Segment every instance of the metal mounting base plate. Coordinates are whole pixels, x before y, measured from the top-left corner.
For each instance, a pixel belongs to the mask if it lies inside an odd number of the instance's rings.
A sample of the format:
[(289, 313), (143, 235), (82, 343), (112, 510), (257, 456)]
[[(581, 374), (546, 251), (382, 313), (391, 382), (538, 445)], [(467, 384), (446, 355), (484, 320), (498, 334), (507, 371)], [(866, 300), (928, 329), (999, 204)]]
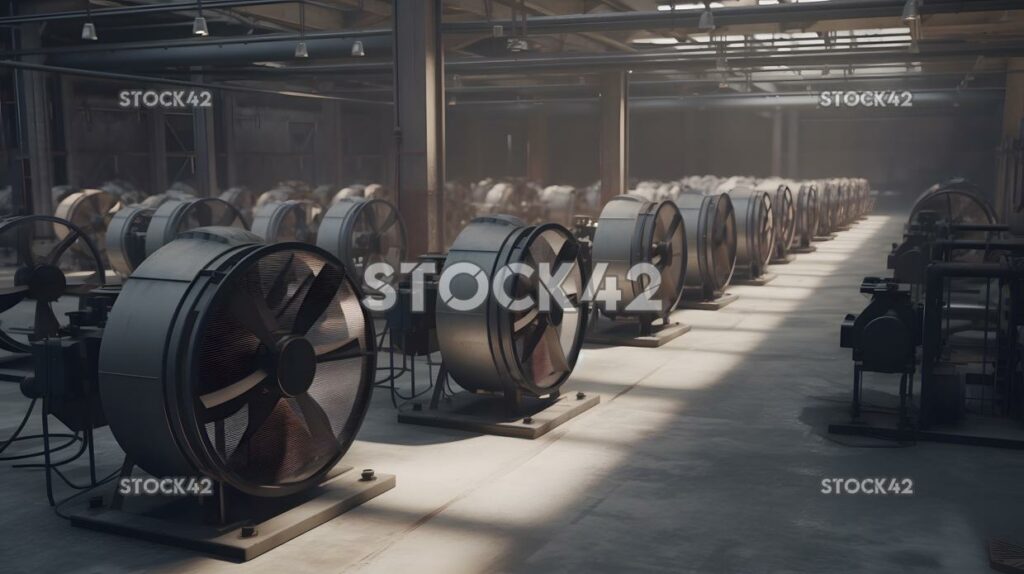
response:
[(777, 278), (777, 274), (768, 272), (767, 272), (755, 278), (751, 278), (737, 279), (732, 282), (736, 285), (757, 286), (763, 286), (773, 281)]
[(674, 322), (666, 325), (651, 325), (649, 334), (639, 334), (637, 323), (607, 321), (597, 320), (589, 328), (585, 339), (586, 343), (601, 345), (642, 347), (653, 348), (659, 347), (690, 331), (692, 326)]
[(796, 259), (795, 255), (791, 254), (787, 254), (784, 258), (773, 258), (770, 262), (771, 265), (783, 265), (791, 263), (795, 261)]
[(509, 415), (503, 398), (494, 395), (478, 394), (463, 391), (455, 394), (450, 400), (442, 401), (436, 410), (427, 409), (424, 402), (422, 411), (404, 407), (398, 414), (398, 422), (402, 423), (445, 428), (516, 438), (537, 439), (559, 426), (597, 405), (600, 400), (599, 395), (586, 395), (581, 398), (574, 394), (564, 394), (553, 400), (530, 397), (522, 397), (522, 411), (516, 415)]
[(740, 296), (730, 293), (725, 293), (718, 298), (711, 300), (681, 300), (676, 309), (690, 309), (716, 311), (722, 309), (738, 299)]
[(796, 254), (801, 254), (812, 253), (816, 251), (818, 247), (811, 245), (805, 247), (801, 246), (791, 248), (791, 253)]
[[(153, 497), (128, 499), (121, 510), (110, 509), (111, 496), (118, 485), (114, 484), (104, 496), (104, 506), (92, 509), (85, 498), (67, 511), (72, 525), (151, 541), (197, 551), (235, 562), (248, 561), (394, 488), (395, 475), (377, 474), (373, 480), (363, 481), (359, 472), (353, 472), (350, 467), (340, 467), (341, 472), (310, 490), (283, 499), (247, 497), (243, 502), (234, 501), (250, 518), (221, 526), (203, 523), (201, 506), (193, 499)], [(256, 526), (255, 536), (242, 537), (242, 526)]]
[(817, 242), (828, 241), (836, 238), (838, 234), (834, 233), (829, 233), (831, 234), (825, 235), (815, 236), (812, 240)]

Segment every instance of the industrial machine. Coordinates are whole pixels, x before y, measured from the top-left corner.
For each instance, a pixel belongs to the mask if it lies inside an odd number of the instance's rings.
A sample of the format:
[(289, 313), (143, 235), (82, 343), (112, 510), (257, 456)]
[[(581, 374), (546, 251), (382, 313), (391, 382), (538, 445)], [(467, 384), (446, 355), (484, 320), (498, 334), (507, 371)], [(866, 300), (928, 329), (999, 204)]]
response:
[(288, 200), (283, 202), (266, 204), (257, 209), (252, 222), (252, 231), (269, 243), (275, 243), (287, 241), (294, 241), (314, 244), (323, 211), (318, 204), (308, 200)]
[[(55, 216), (60, 219), (71, 223), (87, 235), (100, 252), (101, 260), (106, 260), (106, 245), (105, 236), (110, 220), (122, 206), (115, 196), (98, 189), (88, 189), (70, 194), (59, 203), (55, 210)], [(72, 247), (72, 255), (88, 258), (92, 254), (82, 250), (85, 244), (77, 243)], [(55, 224), (53, 229), (58, 239), (64, 239), (64, 234), (69, 233), (69, 228), (62, 224)]]
[(859, 315), (848, 314), (841, 325), (840, 346), (851, 349), (854, 363), (853, 392), (851, 412), (854, 419), (859, 419), (861, 412), (862, 372), (901, 374), (899, 393), (900, 401), (900, 426), (905, 427), (910, 426), (909, 402), (913, 394), (913, 376), (915, 371), (916, 353), (921, 341), (921, 317), (920, 308), (915, 306), (908, 285), (897, 283), (889, 278), (865, 277), (859, 292), (871, 296), (871, 301)]
[(683, 300), (712, 301), (722, 297), (732, 277), (736, 261), (737, 245), (736, 221), (732, 201), (727, 193), (701, 195), (694, 193), (681, 193), (676, 197), (675, 202), (683, 219), (686, 232), (687, 253), (683, 292)]
[(246, 220), (237, 209), (222, 199), (214, 198), (202, 198), (179, 201), (175, 200), (164, 202), (154, 212), (146, 232), (145, 249), (147, 257), (174, 239), (183, 232), (191, 229), (209, 226), (247, 228)]
[(771, 259), (775, 249), (777, 232), (771, 198), (769, 194), (741, 184), (728, 192), (735, 207), (737, 223), (737, 249), (735, 273), (737, 279), (756, 280), (766, 273), (767, 266)]
[[(557, 224), (530, 226), (511, 216), (485, 216), (474, 219), (457, 237), (446, 257), (436, 309), (437, 338), (446, 371), (458, 385), (470, 392), (490, 394), (502, 400), (511, 416), (521, 412), (524, 397), (556, 397), (576, 363), (587, 322), (588, 306), (581, 299), (584, 285), (578, 257), (579, 246), (568, 230)], [(542, 266), (563, 279), (554, 294), (539, 276)], [(502, 303), (491, 288), (495, 280), (513, 300)], [(451, 272), (450, 289), (446, 292), (444, 276)], [(515, 263), (534, 271), (516, 272)], [(558, 271), (565, 265), (564, 276)]]
[(795, 250), (810, 251), (812, 241), (818, 233), (820, 210), (818, 199), (818, 189), (816, 183), (812, 181), (806, 181), (801, 183), (796, 195), (796, 221)]
[(641, 335), (651, 334), (654, 321), (660, 320), (662, 327), (670, 325), (669, 315), (678, 303), (683, 291), (688, 262), (686, 229), (679, 209), (670, 201), (652, 202), (636, 195), (619, 195), (605, 205), (596, 224), (592, 250), (592, 277), (604, 265), (604, 282), (613, 277), (619, 296), (614, 301), (606, 302), (597, 297), (597, 308), (602, 315), (610, 319), (635, 322)]
[(156, 209), (140, 205), (126, 206), (118, 211), (111, 219), (105, 233), (106, 251), (110, 267), (122, 278), (129, 276), (132, 272), (146, 257), (146, 234)]
[(365, 276), (366, 268), (376, 263), (386, 263), (393, 270), (386, 282), (393, 285), (397, 283), (401, 272), (400, 265), (404, 259), (406, 251), (405, 226), (394, 204), (382, 199), (368, 199), (360, 197), (350, 197), (337, 202), (324, 215), (317, 234), (316, 244), (339, 258), (365, 291), (372, 294), (375, 290)]
[(773, 178), (760, 181), (755, 189), (766, 193), (770, 196), (773, 213), (773, 221), (776, 232), (774, 250), (770, 260), (775, 263), (788, 262), (791, 248), (796, 234), (796, 208), (791, 187), (791, 182)]

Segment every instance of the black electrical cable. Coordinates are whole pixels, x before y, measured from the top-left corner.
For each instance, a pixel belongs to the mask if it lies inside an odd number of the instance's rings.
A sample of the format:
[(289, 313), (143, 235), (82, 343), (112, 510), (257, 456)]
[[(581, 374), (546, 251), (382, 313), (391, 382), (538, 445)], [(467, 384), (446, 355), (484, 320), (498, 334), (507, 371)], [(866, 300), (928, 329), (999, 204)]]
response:
[(0, 453), (3, 453), (12, 443), (17, 441), (20, 434), (26, 425), (38, 399), (33, 398), (23, 418), (9, 439), (6, 440), (0, 447)]
[(121, 469), (119, 468), (106, 477), (102, 479), (94, 486), (76, 493), (58, 502), (54, 506), (54, 511), (56, 515), (69, 521), (71, 517), (61, 512), (62, 507), (76, 499), (87, 494), (90, 494), (98, 488), (112, 481), (120, 475)]
[[(65, 438), (69, 439), (68, 442), (50, 450), (51, 454), (70, 447), (82, 440), (78, 435), (66, 433), (50, 434), (50, 439), (54, 438), (58, 439)], [(38, 452), (0, 457), (0, 462), (5, 462), (35, 458), (45, 455), (45, 451), (38, 451)], [(14, 438), (14, 442), (33, 440), (40, 440), (45, 437), (41, 434), (37, 434)]]

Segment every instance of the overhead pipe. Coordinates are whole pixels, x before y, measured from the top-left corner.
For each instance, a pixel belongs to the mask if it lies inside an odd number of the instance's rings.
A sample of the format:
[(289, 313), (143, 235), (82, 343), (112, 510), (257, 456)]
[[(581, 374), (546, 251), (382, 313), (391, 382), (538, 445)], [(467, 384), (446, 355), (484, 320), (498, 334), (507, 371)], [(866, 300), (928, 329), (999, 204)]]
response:
[[(763, 24), (776, 24), (780, 22), (814, 22), (824, 20), (879, 18), (893, 18), (899, 22), (906, 0), (834, 0), (829, 2), (727, 7), (713, 9), (715, 23), (718, 28), (736, 25)], [(615, 31), (633, 31), (674, 28), (698, 28), (701, 11), (682, 11), (610, 12), (528, 17), (527, 24), (531, 34), (546, 34)], [(1018, 10), (1022, 8), (1020, 0), (929, 0), (921, 5), (919, 12), (925, 16), (937, 14)], [(468, 34), (491, 33), (495, 26), (502, 26), (508, 30), (514, 29), (515, 21), (476, 20), (444, 23), (443, 31), (448, 34)]]
[(326, 39), (360, 39), (376, 37), (386, 37), (390, 35), (390, 29), (373, 29), (313, 32), (308, 30), (304, 35), (293, 33), (268, 33), (247, 35), (188, 38), (173, 40), (140, 41), (108, 43), (92, 43), (16, 50), (7, 52), (8, 57), (20, 57), (33, 55), (54, 56), (83, 53), (109, 53), (126, 52), (153, 49), (163, 49), (167, 50), (185, 47), (230, 45), (235, 44), (247, 45), (270, 42), (285, 41), (296, 42), (303, 38)]
[[(119, 6), (104, 8), (92, 8), (88, 11), (83, 10), (46, 12), (0, 17), (0, 27), (65, 20), (83, 20), (88, 17), (94, 19), (98, 18), (155, 14), (197, 10), (196, 0), (180, 0), (153, 4), (144, 4), (128, 6)], [(203, 0), (202, 9), (213, 10), (280, 4), (305, 4), (342, 12), (342, 7), (314, 0)]]
[[(138, 48), (130, 50), (86, 51), (56, 54), (48, 58), (47, 63), (58, 67), (97, 69), (129, 69), (235, 65), (266, 61), (271, 62), (296, 60), (295, 49), (299, 36), (286, 35), (277, 39), (250, 41), (235, 40), (219, 42), (215, 40), (169, 48), (160, 47)], [(354, 42), (361, 41), (367, 54), (384, 57), (390, 56), (392, 48), (389, 33), (369, 36), (360, 34), (307, 33), (304, 39), (311, 57), (350, 57)]]

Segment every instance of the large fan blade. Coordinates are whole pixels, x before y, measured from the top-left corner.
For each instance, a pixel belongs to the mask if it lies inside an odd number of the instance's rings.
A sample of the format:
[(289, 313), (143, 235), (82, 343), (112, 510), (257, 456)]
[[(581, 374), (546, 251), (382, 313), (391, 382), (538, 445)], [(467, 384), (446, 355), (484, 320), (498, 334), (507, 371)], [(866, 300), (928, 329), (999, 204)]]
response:
[(266, 302), (258, 295), (243, 290), (230, 298), (229, 304), (233, 317), (245, 328), (253, 334), (267, 347), (273, 350), (276, 346), (277, 340), (274, 334), (278, 327), (275, 319)]
[(60, 258), (74, 242), (78, 239), (79, 235), (78, 231), (72, 230), (69, 234), (55, 245), (46, 255), (42, 260), (47, 264), (52, 265), (56, 265)]
[(518, 333), (530, 325), (537, 317), (539, 312), (536, 306), (530, 309), (522, 316), (513, 322), (513, 333)]
[(36, 302), (33, 332), (33, 337), (39, 339), (53, 336), (59, 332), (60, 324), (49, 303), (38, 299)]
[(336, 293), (341, 285), (342, 275), (337, 269), (330, 265), (325, 265), (320, 271), (311, 284), (305, 298), (303, 299), (297, 312), (292, 330), (293, 334), (301, 335), (307, 333), (326, 310), (333, 300)]
[(249, 441), (254, 434), (260, 429), (273, 412), (280, 400), (278, 395), (268, 391), (252, 393), (247, 404), (247, 426), (237, 445), (235, 452), (246, 452), (245, 450), (249, 445)]
[(295, 255), (294, 252), (289, 252), (287, 260), (275, 276), (267, 292), (267, 298), (268, 306), (275, 309), (283, 299), (287, 293), (287, 279), (291, 271)]
[(325, 444), (330, 443), (337, 449), (337, 440), (328, 417), (321, 407), (308, 392), (293, 397), (299, 406), (304, 419), (312, 437), (316, 441), (321, 441)]
[(345, 341), (340, 344), (334, 341), (313, 346), (317, 362), (320, 363), (350, 359), (366, 355), (362, 349), (359, 338), (354, 337)]
[(0, 313), (4, 312), (13, 307), (23, 300), (24, 300), (28, 293), (28, 286), (15, 286), (7, 288), (0, 289)]
[(672, 218), (672, 222), (669, 227), (666, 233), (664, 240), (666, 242), (670, 241), (679, 227), (682, 221), (682, 217), (680, 215), (676, 215)]
[(383, 235), (394, 226), (397, 221), (397, 215), (394, 210), (389, 208), (388, 211), (387, 217), (383, 223), (379, 227), (378, 233)]
[(547, 328), (547, 320), (542, 316), (541, 320), (537, 322), (534, 328), (526, 336), (523, 345), (522, 362), (526, 363), (530, 361), (533, 354), (541, 343)]
[(234, 223), (235, 218), (235, 214), (234, 210), (227, 205), (220, 205), (222, 211), (215, 225), (220, 226), (228, 226)]
[(200, 400), (205, 408), (209, 409), (220, 405), (237, 398), (248, 392), (268, 379), (267, 373), (262, 370), (257, 370), (249, 375), (229, 385), (215, 391), (200, 396)]
[(567, 359), (561, 345), (559, 333), (554, 326), (549, 326), (544, 332), (542, 340), (552, 365), (556, 372), (565, 372), (569, 370)]

